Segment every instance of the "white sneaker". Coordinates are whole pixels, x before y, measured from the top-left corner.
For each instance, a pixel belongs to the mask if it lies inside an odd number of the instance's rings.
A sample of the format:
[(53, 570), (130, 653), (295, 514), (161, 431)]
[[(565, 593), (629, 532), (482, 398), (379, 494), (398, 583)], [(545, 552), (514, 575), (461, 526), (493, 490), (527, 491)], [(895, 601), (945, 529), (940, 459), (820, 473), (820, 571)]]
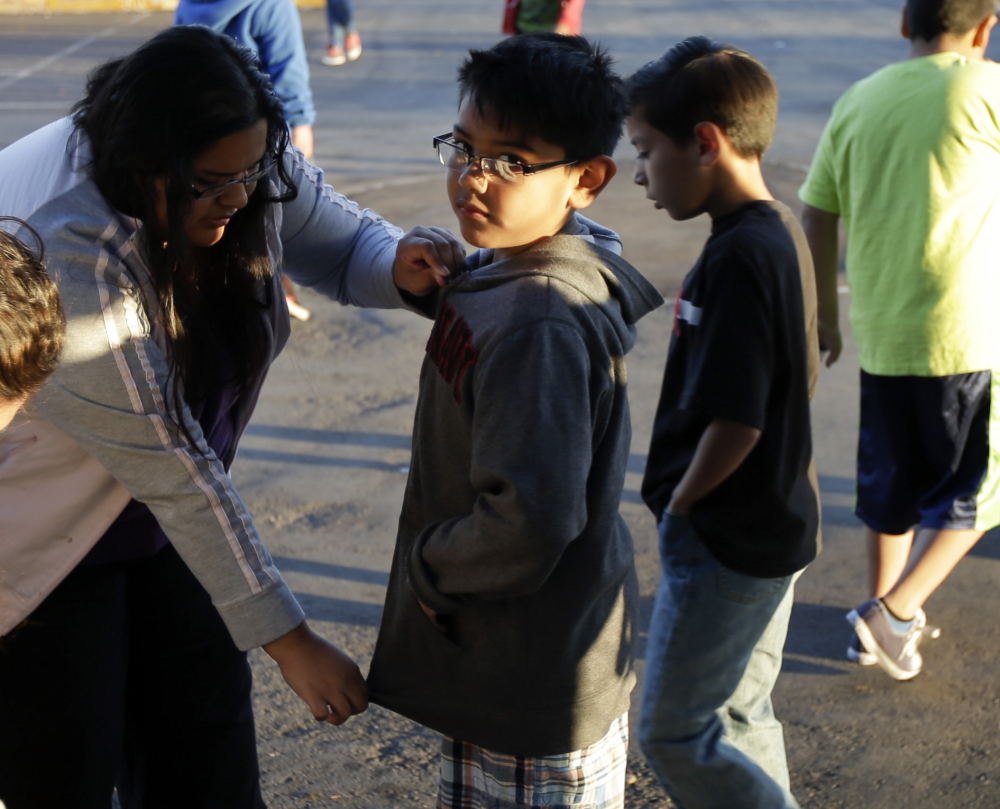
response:
[(346, 57), (348, 61), (354, 61), (358, 59), (362, 52), (362, 44), (361, 39), (358, 33), (354, 32), (346, 35), (345, 45)]
[[(864, 649), (856, 633), (853, 633), (846, 652), (846, 657), (849, 661), (865, 667), (877, 665), (878, 661), (877, 657)], [(922, 630), (921, 641), (928, 639), (936, 639), (940, 637), (941, 633), (940, 627), (928, 624), (926, 614), (923, 609), (918, 609), (915, 616), (916, 624)]]
[(346, 64), (347, 57), (343, 49), (334, 45), (329, 45), (325, 55), (321, 57), (322, 64), (329, 66), (337, 66)]
[(846, 618), (853, 626), (864, 649), (876, 656), (878, 665), (890, 676), (897, 680), (908, 680), (918, 675), (922, 669), (923, 659), (917, 648), (923, 636), (922, 627), (918, 626), (916, 618), (906, 631), (900, 634), (893, 629), (889, 619), (888, 609), (881, 599), (872, 599), (847, 614)]

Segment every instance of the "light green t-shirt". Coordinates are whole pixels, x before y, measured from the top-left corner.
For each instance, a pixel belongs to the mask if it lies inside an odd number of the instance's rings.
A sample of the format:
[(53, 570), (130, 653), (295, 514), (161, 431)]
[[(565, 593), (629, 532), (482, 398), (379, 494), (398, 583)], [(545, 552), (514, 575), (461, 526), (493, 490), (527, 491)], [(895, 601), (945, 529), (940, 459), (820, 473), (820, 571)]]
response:
[(852, 86), (835, 105), (799, 197), (810, 206), (842, 216), (848, 233), (847, 272), (851, 293), (850, 316), (862, 368), (871, 374), (937, 376), (1000, 368), (1000, 64), (970, 60), (953, 53), (941, 53), (888, 66)]

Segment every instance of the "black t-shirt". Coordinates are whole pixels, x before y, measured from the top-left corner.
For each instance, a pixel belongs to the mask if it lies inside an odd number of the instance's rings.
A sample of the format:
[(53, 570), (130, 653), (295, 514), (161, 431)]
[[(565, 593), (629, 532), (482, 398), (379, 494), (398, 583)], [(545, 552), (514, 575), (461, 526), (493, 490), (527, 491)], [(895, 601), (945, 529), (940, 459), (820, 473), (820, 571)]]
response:
[(818, 378), (819, 358), (813, 266), (803, 232), (788, 208), (781, 203), (759, 200), (713, 222), (711, 236), (676, 300), (673, 332), (642, 490), (643, 498), (658, 520), (692, 459), (703, 432), (714, 418), (722, 418), (762, 430), (762, 436), (748, 457), (728, 479), (692, 507), (691, 520), (700, 538), (723, 566), (756, 577), (780, 577), (799, 570), (814, 559), (819, 549), (819, 503), (813, 467), (809, 403)]

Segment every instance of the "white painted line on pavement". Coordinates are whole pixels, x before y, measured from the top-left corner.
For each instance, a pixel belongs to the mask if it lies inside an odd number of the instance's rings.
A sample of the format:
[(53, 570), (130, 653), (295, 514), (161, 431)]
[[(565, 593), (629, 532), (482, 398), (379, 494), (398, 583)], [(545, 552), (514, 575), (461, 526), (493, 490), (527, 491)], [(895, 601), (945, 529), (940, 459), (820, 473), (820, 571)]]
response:
[[(100, 39), (116, 32), (123, 26), (114, 26), (87, 37), (30, 66), (19, 71), (9, 78), (0, 82), (0, 92), (19, 81)], [(126, 24), (133, 25), (149, 16), (153, 12), (147, 11), (138, 15)]]
[(43, 110), (55, 110), (68, 109), (74, 102), (71, 100), (56, 102), (0, 102), (0, 111), (20, 111)]

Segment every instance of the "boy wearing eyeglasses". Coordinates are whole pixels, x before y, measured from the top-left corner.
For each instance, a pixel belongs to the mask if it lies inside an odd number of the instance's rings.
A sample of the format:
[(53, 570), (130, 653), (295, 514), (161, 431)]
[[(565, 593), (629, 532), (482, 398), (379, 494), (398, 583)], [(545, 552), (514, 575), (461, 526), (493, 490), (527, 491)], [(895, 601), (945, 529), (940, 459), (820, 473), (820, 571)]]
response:
[(463, 238), (480, 249), (468, 259), (468, 268), (440, 291), (421, 375), (411, 463), (383, 619), (369, 678), (371, 700), (443, 733), (438, 807), (571, 805), (585, 809), (623, 807), (637, 595), (631, 537), (618, 512), (631, 440), (624, 357), (635, 341), (637, 320), (663, 302), (655, 288), (621, 257), (618, 236), (575, 213), (590, 205), (616, 173), (611, 154), (620, 137), (625, 108), (622, 84), (605, 53), (581, 39), (541, 33), (507, 40), (486, 51), (472, 51), (459, 71), (459, 110), (452, 132), (434, 139)]

